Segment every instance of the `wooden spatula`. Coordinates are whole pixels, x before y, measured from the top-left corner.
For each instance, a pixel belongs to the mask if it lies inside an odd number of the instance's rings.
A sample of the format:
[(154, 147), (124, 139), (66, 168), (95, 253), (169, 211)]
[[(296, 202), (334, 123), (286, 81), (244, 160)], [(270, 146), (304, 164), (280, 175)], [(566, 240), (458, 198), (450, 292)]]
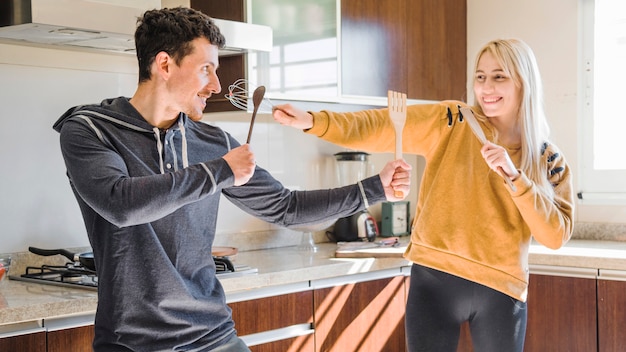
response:
[[(401, 93), (389, 90), (388, 93), (388, 105), (389, 115), (395, 129), (395, 138), (396, 142), (395, 153), (395, 159), (402, 159), (402, 135), (406, 119), (406, 101), (407, 97), (405, 93)], [(395, 196), (401, 198), (405, 195), (400, 191), (396, 191)]]

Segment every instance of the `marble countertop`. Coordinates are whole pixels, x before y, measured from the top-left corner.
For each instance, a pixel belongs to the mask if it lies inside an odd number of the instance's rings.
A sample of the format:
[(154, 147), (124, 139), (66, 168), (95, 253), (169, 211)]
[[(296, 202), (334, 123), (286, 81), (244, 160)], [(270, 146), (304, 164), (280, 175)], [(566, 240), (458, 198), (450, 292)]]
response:
[[(232, 259), (235, 264), (244, 264), (258, 269), (258, 273), (249, 275), (220, 279), (227, 295), (249, 290), (365, 273), (397, 268), (400, 276), (400, 268), (411, 264), (403, 258), (334, 258), (336, 243), (318, 243), (319, 249), (316, 253), (298, 250), (297, 246), (240, 252)], [(97, 301), (96, 291), (37, 284), (5, 279), (0, 285), (0, 326), (8, 324), (59, 317), (75, 314), (86, 314), (95, 312)], [(531, 244), (529, 259), (530, 265), (543, 265), (599, 269), (626, 270), (626, 243), (613, 241), (583, 240), (574, 239), (558, 250), (550, 250), (538, 244)]]

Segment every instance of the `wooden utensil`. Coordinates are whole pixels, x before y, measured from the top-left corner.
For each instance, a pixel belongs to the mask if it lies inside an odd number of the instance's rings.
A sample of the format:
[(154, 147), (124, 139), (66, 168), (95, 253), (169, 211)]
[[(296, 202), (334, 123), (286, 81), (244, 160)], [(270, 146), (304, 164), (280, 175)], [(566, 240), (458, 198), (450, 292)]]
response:
[(235, 247), (228, 247), (214, 246), (212, 249), (212, 255), (218, 257), (228, 257), (236, 255), (238, 253), (238, 249)]
[[(474, 134), (479, 140), (483, 145), (488, 141), (483, 131), (474, 115), (472, 109), (465, 107), (460, 109), (461, 113), (465, 119), (468, 123), (471, 129)], [(515, 193), (516, 187), (509, 178), (501, 167), (498, 167), (498, 172), (502, 178), (506, 181), (508, 185)]]
[[(405, 93), (401, 93), (389, 90), (388, 93), (388, 109), (390, 118), (394, 126), (396, 143), (395, 150), (395, 159), (402, 159), (402, 135), (406, 119), (406, 101), (407, 97)], [(395, 196), (402, 199), (404, 196), (402, 191), (395, 191)]]
[(253, 103), (253, 111), (250, 126), (248, 135), (246, 143), (249, 144), (250, 142), (251, 136), (256, 115), (265, 93), (265, 87), (263, 86), (258, 86), (254, 91), (252, 99)]

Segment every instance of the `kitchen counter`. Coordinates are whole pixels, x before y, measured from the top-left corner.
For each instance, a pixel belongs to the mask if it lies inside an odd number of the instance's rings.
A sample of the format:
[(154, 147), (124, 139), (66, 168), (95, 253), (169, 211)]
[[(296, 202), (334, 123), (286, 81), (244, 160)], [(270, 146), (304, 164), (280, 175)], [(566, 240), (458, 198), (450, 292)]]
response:
[[(341, 277), (352, 275), (373, 273), (386, 271), (400, 275), (408, 275), (409, 262), (402, 258), (334, 258), (335, 243), (320, 243), (318, 253), (300, 251), (295, 247), (290, 247), (240, 252), (232, 259), (235, 264), (244, 264), (258, 269), (258, 274), (254, 274), (220, 279), (229, 299), (260, 289), (299, 284), (307, 285), (311, 282)], [(94, 314), (98, 298), (95, 291), (54, 286), (11, 280), (5, 280), (0, 287), (0, 328), (4, 325), (66, 316), (76, 314)], [(586, 240), (572, 240), (559, 250), (550, 250), (536, 243), (531, 244), (529, 259), (531, 270), (533, 265), (570, 267), (596, 269), (626, 270), (626, 242)]]

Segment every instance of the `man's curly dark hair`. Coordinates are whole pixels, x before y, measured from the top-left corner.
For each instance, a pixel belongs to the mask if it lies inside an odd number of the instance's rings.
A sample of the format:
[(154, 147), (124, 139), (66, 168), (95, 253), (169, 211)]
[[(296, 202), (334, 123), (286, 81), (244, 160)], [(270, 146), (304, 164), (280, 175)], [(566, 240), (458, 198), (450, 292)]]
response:
[(191, 54), (192, 48), (191, 41), (197, 38), (204, 37), (212, 44), (222, 49), (225, 44), (225, 38), (210, 17), (199, 11), (189, 8), (178, 7), (150, 10), (144, 13), (137, 21), (137, 28), (135, 32), (135, 45), (139, 68), (139, 83), (151, 79), (150, 67), (158, 53), (163, 51), (169, 54), (178, 65), (186, 55)]

